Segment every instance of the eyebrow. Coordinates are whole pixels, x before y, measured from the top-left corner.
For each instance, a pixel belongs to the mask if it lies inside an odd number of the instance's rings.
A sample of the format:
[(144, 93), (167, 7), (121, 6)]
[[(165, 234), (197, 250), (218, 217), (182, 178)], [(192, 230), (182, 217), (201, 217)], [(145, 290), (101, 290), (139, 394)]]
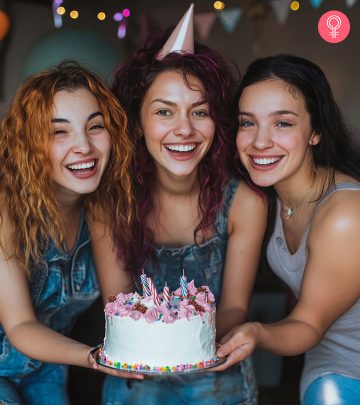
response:
[[(163, 104), (171, 106), (176, 106), (177, 104), (177, 103), (164, 99), (157, 98), (157, 99), (152, 100), (151, 104), (157, 102), (163, 103)], [(200, 105), (207, 104), (207, 101), (203, 100), (201, 100), (192, 104), (192, 107), (195, 107)]]
[[(294, 115), (298, 117), (299, 117), (299, 114), (295, 113), (294, 111), (288, 110), (277, 110), (275, 111), (270, 113), (269, 116), (280, 115), (285, 115), (289, 114)], [(239, 114), (239, 116), (245, 115), (246, 116), (254, 116), (254, 114), (249, 112), (244, 111), (240, 111)]]
[[(66, 119), (62, 118), (54, 118), (50, 121), (53, 123), (70, 123), (70, 121)], [(103, 116), (103, 114), (99, 111), (93, 113), (88, 116), (87, 121), (89, 121), (94, 118), (98, 116)]]

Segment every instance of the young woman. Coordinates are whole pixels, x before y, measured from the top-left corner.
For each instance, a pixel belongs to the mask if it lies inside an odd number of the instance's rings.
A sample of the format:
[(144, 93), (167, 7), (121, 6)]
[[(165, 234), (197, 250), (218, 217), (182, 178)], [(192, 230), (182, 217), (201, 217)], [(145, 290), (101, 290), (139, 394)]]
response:
[(0, 404), (67, 404), (66, 367), (56, 363), (69, 364), (111, 371), (97, 366), (89, 353), (90, 347), (65, 337), (76, 319), (99, 296), (99, 291), (87, 226), (87, 216), (96, 217), (95, 212), (111, 203), (111, 195), (123, 195), (123, 199), (116, 202), (124, 214), (117, 220), (125, 222), (131, 219), (131, 183), (126, 167), (133, 150), (125, 130), (125, 116), (115, 97), (95, 75), (75, 64), (68, 63), (28, 78), (19, 89), (12, 104), (2, 120), (0, 130), (0, 331)]
[(267, 257), (272, 268), (291, 288), (298, 300), (294, 309), (285, 319), (274, 324), (248, 323), (237, 327), (224, 337), (218, 355), (230, 355), (220, 370), (246, 358), (258, 346), (280, 355), (295, 355), (306, 352), (301, 388), (302, 403), (307, 405), (326, 404), (357, 404), (360, 400), (360, 253), (358, 242), (360, 231), (360, 155), (345, 126), (325, 75), (318, 66), (307, 60), (293, 56), (281, 55), (258, 60), (250, 65), (240, 86), (238, 148), (241, 160), (254, 183), (262, 187), (270, 187), (276, 192), (275, 226), (267, 247)]
[[(237, 323), (245, 320), (251, 290), (254, 282), (266, 220), (266, 204), (260, 193), (251, 190), (246, 182), (231, 177), (235, 159), (233, 126), (229, 107), (234, 87), (234, 80), (229, 67), (218, 53), (206, 47), (195, 44), (194, 54), (187, 52), (171, 52), (160, 58), (158, 54), (167, 36), (136, 53), (132, 60), (120, 68), (116, 75), (113, 89), (127, 113), (135, 152), (132, 164), (134, 172), (134, 209), (138, 213), (130, 238), (124, 237), (121, 226), (114, 221), (114, 235), (123, 269), (113, 276), (114, 282), (101, 282), (108, 296), (123, 290), (120, 275), (132, 275), (134, 279), (140, 275), (142, 268), (154, 281), (160, 292), (166, 281), (171, 290), (177, 289), (183, 269), (188, 280), (194, 280), (196, 285), (208, 285), (218, 301), (217, 333), (221, 336)], [(130, 383), (121, 379), (107, 379), (104, 388), (103, 403), (108, 405), (122, 403), (136, 404), (185, 403), (218, 404), (253, 404), (256, 400), (256, 390), (251, 364), (247, 361), (236, 365), (222, 375), (210, 372), (169, 377), (156, 377)], [(96, 255), (109, 258), (106, 246), (102, 243)], [(109, 268), (116, 268), (109, 259), (98, 264)]]

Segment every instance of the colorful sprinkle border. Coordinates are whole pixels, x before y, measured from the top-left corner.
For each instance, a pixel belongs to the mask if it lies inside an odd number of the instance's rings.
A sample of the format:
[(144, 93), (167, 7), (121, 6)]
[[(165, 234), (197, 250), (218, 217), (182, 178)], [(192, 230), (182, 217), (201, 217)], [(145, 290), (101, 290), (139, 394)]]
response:
[(220, 359), (216, 356), (208, 361), (202, 361), (196, 364), (183, 364), (175, 366), (157, 366), (159, 367), (145, 365), (141, 364), (130, 364), (117, 362), (113, 362), (111, 359), (107, 358), (101, 346), (99, 346), (94, 349), (94, 356), (97, 363), (104, 366), (109, 367), (120, 370), (130, 372), (148, 374), (166, 374), (183, 373), (203, 370), (214, 367), (218, 365), (223, 363), (224, 359)]

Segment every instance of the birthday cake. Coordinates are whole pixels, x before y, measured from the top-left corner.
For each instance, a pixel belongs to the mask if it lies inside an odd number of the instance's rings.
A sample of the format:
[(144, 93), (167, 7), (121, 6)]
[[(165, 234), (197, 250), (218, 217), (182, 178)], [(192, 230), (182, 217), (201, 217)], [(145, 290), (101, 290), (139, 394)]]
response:
[(98, 363), (115, 368), (131, 371), (154, 373), (173, 373), (191, 371), (198, 369), (211, 367), (218, 360), (215, 356), (215, 301), (213, 295), (207, 286), (197, 288), (193, 281), (187, 284), (185, 276), (180, 278), (180, 288), (171, 293), (166, 285), (162, 293), (158, 294), (153, 282), (143, 274), (141, 278), (143, 289), (143, 296), (137, 293), (125, 294), (121, 293), (110, 297), (105, 307), (105, 318), (106, 322), (104, 343), (98, 354)]

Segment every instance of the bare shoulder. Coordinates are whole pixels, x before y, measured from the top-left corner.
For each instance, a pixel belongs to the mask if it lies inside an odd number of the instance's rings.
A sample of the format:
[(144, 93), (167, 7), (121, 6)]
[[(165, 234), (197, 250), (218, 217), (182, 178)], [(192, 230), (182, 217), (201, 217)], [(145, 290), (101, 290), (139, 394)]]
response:
[(265, 223), (267, 219), (267, 199), (266, 195), (252, 189), (247, 185), (245, 181), (241, 181), (235, 193), (233, 201), (230, 209), (229, 218), (229, 226), (232, 227), (237, 224), (242, 224), (253, 223), (254, 225), (258, 224)]
[(360, 232), (360, 189), (358, 190), (342, 190), (334, 192), (319, 208), (315, 214), (314, 217), (309, 236), (309, 242), (318, 243), (322, 240), (323, 241), (329, 242), (332, 237), (340, 243), (340, 239), (344, 241), (346, 240), (350, 241), (355, 236), (357, 241)]
[(343, 229), (350, 225), (356, 226), (360, 226), (360, 189), (354, 190), (340, 190), (333, 193), (319, 208), (314, 217), (314, 228), (317, 228), (327, 230), (339, 228)]
[(263, 209), (267, 209), (267, 198), (265, 194), (255, 190), (251, 188), (245, 181), (241, 181), (235, 193), (233, 202), (232, 206), (241, 206), (250, 209), (257, 209), (255, 208)]

